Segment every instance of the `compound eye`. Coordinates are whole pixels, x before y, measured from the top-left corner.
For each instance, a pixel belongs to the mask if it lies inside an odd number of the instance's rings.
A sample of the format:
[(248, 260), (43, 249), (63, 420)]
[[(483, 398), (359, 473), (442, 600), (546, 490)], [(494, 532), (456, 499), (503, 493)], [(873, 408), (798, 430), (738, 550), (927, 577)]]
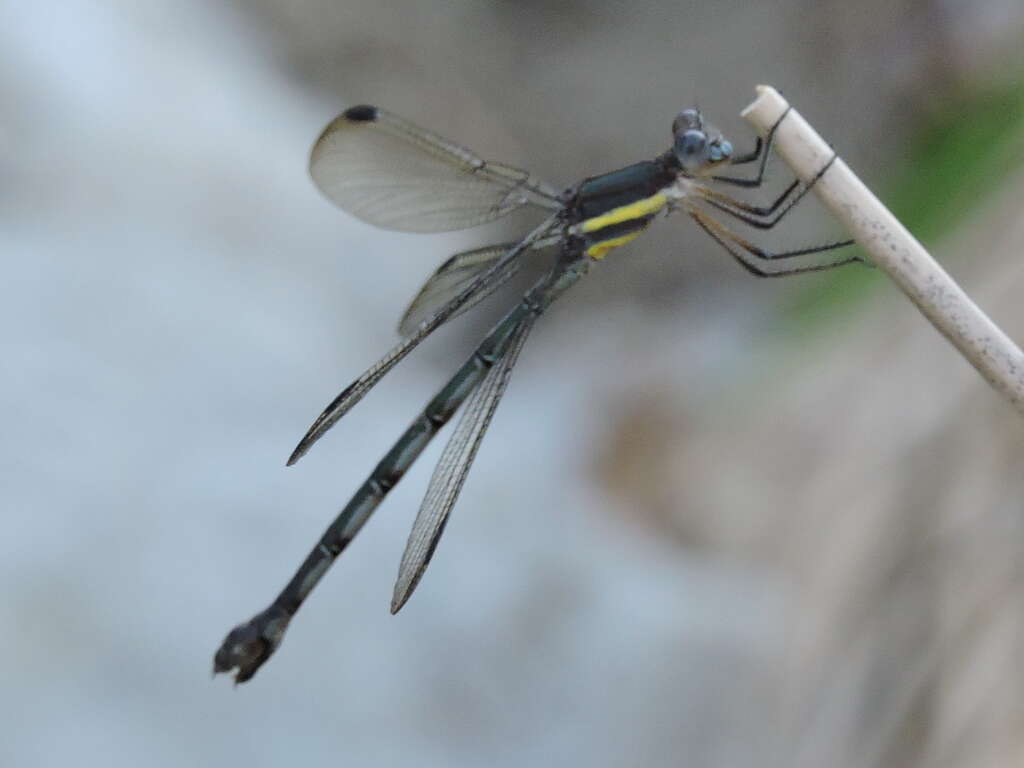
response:
[(692, 168), (703, 162), (708, 143), (707, 136), (700, 130), (688, 130), (676, 136), (674, 151), (681, 164), (687, 168)]
[(673, 133), (677, 135), (681, 134), (688, 130), (694, 129), (698, 130), (702, 128), (702, 119), (700, 113), (695, 109), (686, 109), (679, 113), (673, 122)]
[(732, 147), (731, 143), (725, 140), (713, 142), (710, 148), (709, 155), (709, 159), (713, 162), (720, 162), (729, 158), (732, 153)]

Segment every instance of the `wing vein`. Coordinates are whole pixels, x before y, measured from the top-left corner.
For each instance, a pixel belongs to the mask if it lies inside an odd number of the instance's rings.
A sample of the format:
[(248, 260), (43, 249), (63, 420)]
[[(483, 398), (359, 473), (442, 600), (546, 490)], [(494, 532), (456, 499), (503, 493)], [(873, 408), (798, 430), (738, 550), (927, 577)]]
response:
[(495, 280), (500, 280), (512, 263), (537, 240), (549, 233), (558, 220), (558, 214), (554, 214), (508, 251), (485, 272), (474, 279), (456, 296), (439, 308), (416, 328), (409, 336), (394, 347), (337, 396), (314, 421), (289, 458), (288, 465), (294, 464), (346, 413), (385, 375), (413, 349), (437, 328), (456, 314), (481, 291), (489, 290)]
[(448, 442), (436, 467), (410, 534), (400, 565), (391, 606), (392, 613), (398, 612), (413, 593), (431, 559), (473, 462), (481, 442), (507, 386), (513, 368), (536, 318), (534, 313), (527, 315), (515, 330), (504, 357), (497, 360), (470, 398), (456, 428)]

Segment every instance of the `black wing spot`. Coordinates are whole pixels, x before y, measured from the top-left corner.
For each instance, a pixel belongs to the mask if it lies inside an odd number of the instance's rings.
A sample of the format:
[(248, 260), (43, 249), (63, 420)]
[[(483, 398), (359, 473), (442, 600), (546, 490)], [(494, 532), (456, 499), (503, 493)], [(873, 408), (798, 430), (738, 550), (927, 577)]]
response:
[(367, 105), (357, 105), (346, 110), (343, 115), (346, 119), (356, 122), (367, 122), (376, 121), (378, 114), (378, 110), (375, 106)]

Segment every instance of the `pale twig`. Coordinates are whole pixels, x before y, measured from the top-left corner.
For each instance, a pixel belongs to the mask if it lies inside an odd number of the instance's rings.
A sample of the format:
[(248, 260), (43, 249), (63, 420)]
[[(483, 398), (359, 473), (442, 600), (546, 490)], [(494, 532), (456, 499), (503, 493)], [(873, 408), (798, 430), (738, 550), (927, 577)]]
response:
[[(893, 215), (857, 177), (840, 157), (814, 185), (814, 192), (843, 224), (876, 265), (890, 277), (930, 321), (998, 392), (1003, 394), (1019, 412), (1024, 413), (1024, 355), (1009, 337), (992, 322)], [(802, 181), (809, 181), (833, 156), (833, 150), (796, 110), (790, 109), (774, 135), (774, 148)], [(741, 114), (763, 136), (779, 119), (790, 105), (772, 86), (757, 86), (758, 97)]]

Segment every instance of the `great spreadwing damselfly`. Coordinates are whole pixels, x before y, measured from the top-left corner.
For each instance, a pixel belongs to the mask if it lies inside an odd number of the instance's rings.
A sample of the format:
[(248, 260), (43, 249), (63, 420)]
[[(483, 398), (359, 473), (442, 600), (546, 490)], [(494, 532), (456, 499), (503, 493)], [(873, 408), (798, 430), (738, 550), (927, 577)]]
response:
[[(427, 281), (400, 320), (401, 341), (342, 392), (321, 413), (290, 456), (289, 466), (300, 458), (387, 373), (434, 330), (493, 293), (519, 271), (528, 252), (549, 252), (546, 272), (492, 330), (413, 421), (326, 530), (286, 586), (267, 608), (229, 633), (215, 655), (214, 672), (236, 671), (236, 683), (249, 680), (278, 647), (287, 627), (306, 597), (427, 445), (461, 406), (464, 412), (437, 464), (402, 557), (390, 609), (396, 613), (410, 597), (429, 563), (528, 334), (544, 310), (612, 250), (637, 238), (654, 220), (681, 210), (749, 272), (760, 277), (779, 277), (832, 268), (860, 260), (855, 255), (790, 266), (790, 259), (850, 246), (850, 240), (785, 251), (770, 251), (731, 231), (717, 216), (722, 214), (757, 229), (773, 229), (828, 169), (828, 163), (805, 185), (794, 179), (768, 206), (753, 205), (722, 191), (722, 187), (760, 188), (775, 131), (786, 115), (747, 154), (735, 154), (732, 145), (693, 108), (679, 112), (672, 125), (672, 148), (656, 158), (584, 180), (562, 192), (525, 171), (479, 158), (476, 154), (375, 106), (351, 107), (328, 125), (313, 147), (309, 171), (320, 190), (338, 206), (359, 219), (386, 229), (425, 233), (462, 229), (489, 222), (521, 208), (542, 212), (544, 220), (522, 239), (457, 253), (442, 264)], [(749, 178), (727, 174), (726, 168), (754, 164), (757, 174)]]

